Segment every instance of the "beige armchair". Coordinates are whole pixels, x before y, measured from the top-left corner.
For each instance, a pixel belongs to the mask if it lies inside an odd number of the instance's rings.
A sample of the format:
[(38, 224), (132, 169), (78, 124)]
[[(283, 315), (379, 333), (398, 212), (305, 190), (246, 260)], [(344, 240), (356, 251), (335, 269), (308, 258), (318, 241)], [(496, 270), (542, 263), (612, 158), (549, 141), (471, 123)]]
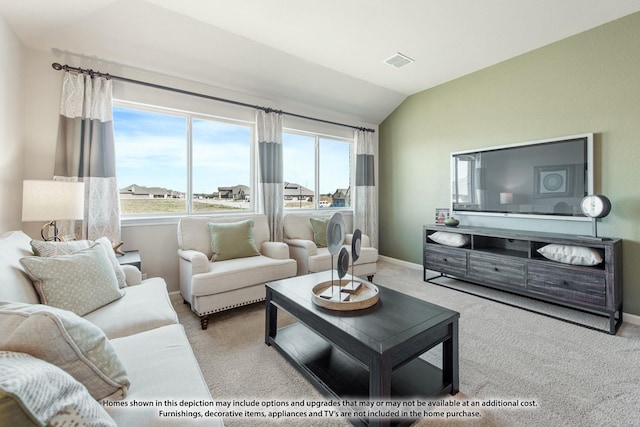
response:
[[(290, 258), (288, 246), (281, 242), (269, 242), (269, 231), (266, 217), (262, 214), (212, 217), (194, 216), (181, 218), (178, 227), (178, 251), (180, 275), (180, 292), (185, 302), (191, 305), (192, 311), (200, 317), (202, 329), (207, 329), (209, 315), (221, 311), (265, 300), (266, 293), (264, 283), (289, 277), (296, 276), (296, 262)], [(250, 256), (232, 257), (228, 259), (214, 261), (214, 251), (209, 223), (215, 224), (236, 223), (249, 219), (253, 220), (253, 240), (258, 251)]]
[[(318, 247), (314, 240), (314, 235), (310, 220), (312, 218), (330, 218), (332, 214), (310, 213), (288, 213), (284, 219), (284, 241), (289, 247), (290, 256), (297, 261), (297, 274), (301, 275), (328, 270), (336, 268), (337, 256), (332, 257), (326, 247)], [(343, 214), (346, 234), (344, 245), (348, 251), (350, 256), (349, 273), (358, 276), (366, 276), (370, 282), (377, 270), (378, 252), (376, 248), (371, 247), (369, 237), (362, 234), (360, 258), (356, 261), (354, 269), (352, 264), (351, 247), (353, 227), (353, 217), (348, 214)]]

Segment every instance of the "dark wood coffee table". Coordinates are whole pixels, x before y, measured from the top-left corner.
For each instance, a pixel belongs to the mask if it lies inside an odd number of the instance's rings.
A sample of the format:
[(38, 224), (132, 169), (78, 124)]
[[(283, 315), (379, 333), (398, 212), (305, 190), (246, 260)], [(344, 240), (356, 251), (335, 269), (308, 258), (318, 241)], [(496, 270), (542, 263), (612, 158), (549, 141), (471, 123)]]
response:
[[(273, 282), (266, 284), (266, 322), (265, 343), (275, 348), (326, 396), (330, 398), (384, 400), (417, 398), (428, 399), (446, 393), (457, 394), (459, 386), (458, 343), (458, 325), (459, 313), (378, 285), (380, 298), (377, 304), (364, 310), (348, 311), (335, 311), (316, 306), (311, 300), (311, 290), (317, 284), (331, 279), (331, 272), (327, 271)], [(442, 369), (418, 357), (442, 342)], [(278, 308), (290, 313), (298, 322), (278, 329), (277, 323)], [(377, 418), (351, 420), (354, 424), (371, 425), (390, 425), (393, 420)]]

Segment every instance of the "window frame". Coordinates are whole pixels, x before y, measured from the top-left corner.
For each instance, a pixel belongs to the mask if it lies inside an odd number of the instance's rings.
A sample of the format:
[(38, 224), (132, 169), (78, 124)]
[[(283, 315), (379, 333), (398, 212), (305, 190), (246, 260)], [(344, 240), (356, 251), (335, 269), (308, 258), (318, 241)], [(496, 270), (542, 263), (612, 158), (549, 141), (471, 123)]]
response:
[[(255, 123), (244, 119), (232, 118), (162, 106), (146, 104), (118, 99), (114, 99), (112, 107), (119, 107), (186, 118), (185, 138), (186, 164), (186, 181), (185, 200), (186, 208), (185, 212), (125, 214), (120, 215), (121, 225), (148, 225), (164, 223), (177, 223), (180, 217), (198, 215), (206, 216), (219, 215), (233, 215), (252, 214), (256, 212), (255, 194), (257, 194), (256, 149), (255, 135), (256, 129)], [(245, 126), (249, 128), (250, 183), (250, 204), (247, 210), (236, 210), (228, 212), (210, 211), (194, 211), (193, 206), (193, 134), (192, 124), (194, 119), (199, 120), (206, 120)], [(123, 183), (118, 183), (119, 188)]]
[[(159, 225), (166, 224), (177, 224), (180, 218), (187, 216), (215, 216), (253, 214), (257, 212), (261, 204), (258, 199), (260, 194), (258, 169), (259, 165), (255, 115), (252, 121), (245, 109), (240, 110), (215, 106), (216, 113), (211, 113), (196, 111), (187, 107), (178, 108), (167, 106), (171, 101), (153, 104), (125, 99), (121, 97), (114, 97), (113, 106), (185, 117), (187, 121), (185, 144), (187, 159), (187, 187), (185, 199), (186, 207), (185, 212), (171, 213), (121, 214), (120, 222), (122, 227)], [(248, 126), (250, 130), (250, 209), (227, 212), (213, 211), (209, 212), (193, 211), (193, 152), (191, 124), (193, 119), (211, 120)], [(314, 186), (315, 200), (314, 207), (298, 209), (292, 208), (284, 209), (285, 214), (296, 212), (320, 212), (325, 213), (335, 211), (349, 212), (354, 210), (355, 170), (355, 136), (338, 136), (347, 133), (343, 131), (332, 132), (333, 126), (321, 126), (317, 123), (302, 121), (292, 117), (283, 127), (283, 132), (312, 136), (315, 138), (314, 162), (315, 166), (314, 177)], [(349, 186), (352, 195), (350, 206), (346, 207), (319, 208), (320, 167), (319, 148), (319, 140), (324, 138), (349, 144), (349, 155), (350, 169)], [(198, 109), (204, 110), (209, 109), (202, 106)], [(180, 105), (181, 101), (174, 104)]]
[[(283, 207), (285, 213), (304, 212), (327, 212), (339, 210), (342, 211), (348, 211), (353, 210), (353, 196), (351, 200), (350, 206), (322, 208), (319, 207), (320, 199), (320, 139), (327, 139), (339, 142), (343, 142), (349, 145), (349, 162), (350, 166), (349, 177), (349, 187), (353, 195), (353, 191), (355, 183), (355, 174), (353, 170), (355, 163), (355, 143), (354, 138), (341, 137), (319, 132), (307, 131), (283, 126), (283, 133), (288, 133), (314, 137), (314, 208), (289, 208)], [(283, 177), (286, 182), (286, 177)]]

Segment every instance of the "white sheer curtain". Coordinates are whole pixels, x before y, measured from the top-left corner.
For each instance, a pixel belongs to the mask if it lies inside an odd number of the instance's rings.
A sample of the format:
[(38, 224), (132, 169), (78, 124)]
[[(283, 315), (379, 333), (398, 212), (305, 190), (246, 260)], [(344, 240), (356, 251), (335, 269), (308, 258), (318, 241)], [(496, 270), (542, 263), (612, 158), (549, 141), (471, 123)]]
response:
[(356, 192), (354, 222), (354, 229), (360, 229), (362, 233), (368, 235), (372, 246), (378, 249), (378, 199), (377, 190), (375, 182), (375, 148), (372, 132), (361, 130), (356, 130), (355, 135), (356, 157)]
[(284, 199), (282, 127), (282, 112), (257, 110), (257, 134), (259, 150), (259, 168), (261, 204), (261, 210), (266, 215), (270, 230), (270, 240), (281, 242), (283, 237)]
[(115, 166), (115, 147), (113, 135), (112, 102), (112, 80), (81, 73), (77, 74), (64, 72), (60, 109), (59, 129), (54, 170), (54, 180), (81, 181), (85, 183), (85, 217), (83, 221), (69, 222), (62, 226), (71, 227), (66, 233), (75, 234), (76, 238), (96, 239), (105, 235), (113, 242), (120, 241), (120, 209)]

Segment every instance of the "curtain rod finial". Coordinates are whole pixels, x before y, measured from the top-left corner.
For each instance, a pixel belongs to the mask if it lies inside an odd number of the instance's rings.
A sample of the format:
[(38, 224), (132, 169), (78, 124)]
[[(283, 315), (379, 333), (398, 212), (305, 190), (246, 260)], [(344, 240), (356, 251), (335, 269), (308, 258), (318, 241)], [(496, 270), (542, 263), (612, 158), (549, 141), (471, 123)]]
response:
[(62, 65), (58, 63), (52, 63), (52, 68), (56, 70), (60, 70), (62, 69)]

